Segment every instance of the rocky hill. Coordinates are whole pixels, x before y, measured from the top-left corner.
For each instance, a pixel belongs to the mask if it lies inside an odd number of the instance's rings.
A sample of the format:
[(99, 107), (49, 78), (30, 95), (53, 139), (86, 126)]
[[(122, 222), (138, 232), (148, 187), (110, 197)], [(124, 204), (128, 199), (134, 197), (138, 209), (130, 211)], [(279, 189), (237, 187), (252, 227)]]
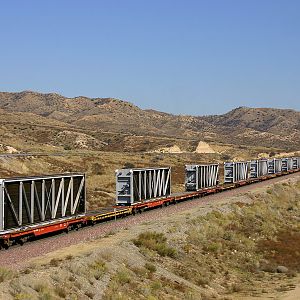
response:
[[(252, 108), (240, 107), (222, 115), (196, 117), (192, 116), (173, 115), (152, 110), (143, 110), (128, 102), (110, 98), (89, 98), (85, 97), (67, 98), (54, 93), (45, 94), (28, 91), (17, 93), (0, 92), (0, 114), (6, 122), (12, 119), (4, 116), (5, 114), (18, 115), (17, 119), (36, 124), (36, 120), (45, 126), (53, 127), (54, 124), (63, 129), (49, 135), (48, 143), (59, 143), (63, 140), (72, 138), (72, 131), (78, 139), (78, 136), (83, 137), (84, 144), (93, 145), (98, 149), (105, 147), (116, 150), (120, 147), (125, 148), (133, 142), (137, 150), (145, 150), (155, 147), (158, 140), (153, 141), (153, 137), (165, 138), (173, 138), (198, 141), (202, 140), (210, 142), (227, 143), (233, 143), (245, 145), (256, 143), (256, 145), (293, 150), (299, 149), (300, 143), (299, 138), (300, 130), (300, 112), (288, 109), (258, 108)], [(76, 145), (82, 145), (81, 139)], [(86, 136), (78, 135), (78, 131)], [(158, 142), (159, 146), (166, 146)], [(141, 147), (142, 142), (145, 146)]]
[(53, 93), (47, 94), (26, 91), (19, 93), (0, 93), (0, 108), (8, 112), (30, 112), (47, 118), (62, 121), (80, 127), (106, 130), (107, 131), (120, 132), (145, 135), (155, 135), (178, 136), (183, 135), (187, 129), (193, 130), (195, 126), (192, 124), (196, 121), (198, 126), (199, 124), (209, 126), (207, 122), (188, 117), (176, 116), (151, 110), (143, 110), (128, 102), (110, 98), (96, 98), (92, 99), (84, 97), (68, 98)]
[(274, 133), (275, 134), (285, 134), (292, 131), (296, 130), (300, 130), (300, 113), (294, 110), (288, 109), (260, 108), (239, 107), (223, 115), (217, 116), (210, 116), (205, 118), (208, 122), (213, 124), (217, 126), (222, 126), (236, 128), (236, 127), (243, 128), (250, 128), (258, 131)]

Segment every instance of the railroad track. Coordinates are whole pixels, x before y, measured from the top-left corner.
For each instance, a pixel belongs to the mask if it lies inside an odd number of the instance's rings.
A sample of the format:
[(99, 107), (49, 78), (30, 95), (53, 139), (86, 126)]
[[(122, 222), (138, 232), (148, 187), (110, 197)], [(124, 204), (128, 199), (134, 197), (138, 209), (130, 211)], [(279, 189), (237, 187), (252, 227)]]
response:
[(300, 177), (300, 172), (284, 175), (286, 176), (277, 177), (264, 181), (257, 182), (249, 185), (242, 186), (236, 189), (232, 189), (224, 191), (221, 193), (212, 194), (201, 198), (180, 202), (174, 205), (153, 210), (149, 210), (139, 214), (122, 219), (112, 220), (96, 224), (95, 226), (85, 227), (77, 231), (72, 231), (68, 234), (64, 233), (57, 235), (32, 241), (30, 243), (26, 243), (22, 246), (18, 245), (13, 246), (8, 251), (2, 250), (0, 253), (0, 265), (17, 269), (21, 269), (25, 267), (31, 259), (70, 246), (90, 241), (94, 239), (103, 237), (111, 232), (127, 228), (149, 221), (160, 220), (166, 216), (166, 211), (168, 216), (197, 207), (206, 207), (210, 203), (217, 203), (225, 198), (229, 198), (252, 190), (258, 188), (270, 185), (291, 178)]

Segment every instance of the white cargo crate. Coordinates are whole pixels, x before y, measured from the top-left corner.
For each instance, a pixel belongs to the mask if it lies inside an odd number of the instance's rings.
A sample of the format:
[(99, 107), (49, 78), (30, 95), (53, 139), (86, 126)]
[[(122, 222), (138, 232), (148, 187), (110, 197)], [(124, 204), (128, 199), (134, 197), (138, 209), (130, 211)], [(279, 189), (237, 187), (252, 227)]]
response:
[(247, 162), (225, 162), (224, 165), (224, 183), (235, 183), (235, 182), (247, 180), (249, 177), (249, 163)]
[(1, 179), (0, 183), (0, 231), (27, 226), (63, 218), (67, 218), (85, 213), (86, 209), (86, 199), (85, 174), (63, 174), (61, 175), (43, 176)]
[(149, 200), (154, 198), (165, 197), (171, 194), (171, 170), (170, 166), (165, 168), (156, 168), (122, 169), (116, 170), (116, 205), (130, 205), (141, 202)]
[(250, 177), (252, 178), (256, 178), (267, 175), (268, 173), (268, 167), (270, 167), (269, 161), (266, 159), (257, 159), (259, 160), (254, 160), (250, 161)]
[(217, 186), (219, 182), (219, 164), (215, 164), (199, 165), (193, 164), (195, 165), (186, 165), (185, 168), (185, 185), (186, 191), (195, 191), (200, 190), (204, 188), (207, 188)]

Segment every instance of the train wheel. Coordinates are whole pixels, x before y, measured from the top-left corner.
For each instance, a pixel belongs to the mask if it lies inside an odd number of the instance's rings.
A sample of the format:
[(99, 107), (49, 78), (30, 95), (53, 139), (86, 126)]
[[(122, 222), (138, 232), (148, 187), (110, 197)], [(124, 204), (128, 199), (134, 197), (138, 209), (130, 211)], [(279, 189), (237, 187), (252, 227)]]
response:
[(3, 242), (2, 247), (6, 250), (10, 249), (9, 248), (12, 244), (12, 243), (9, 239), (4, 241)]
[(67, 234), (73, 229), (72, 226), (73, 225), (71, 225), (67, 227), (65, 231)]
[(23, 246), (24, 244), (24, 240), (22, 239), (20, 239), (16, 242), (20, 245)]

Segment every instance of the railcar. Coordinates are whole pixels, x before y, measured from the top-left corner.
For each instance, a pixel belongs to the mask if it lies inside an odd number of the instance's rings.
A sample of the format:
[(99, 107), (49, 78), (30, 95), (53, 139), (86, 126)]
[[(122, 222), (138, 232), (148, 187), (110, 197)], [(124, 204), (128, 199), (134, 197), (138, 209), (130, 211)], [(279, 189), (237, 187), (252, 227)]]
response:
[[(85, 178), (85, 174), (65, 174), (61, 175), (30, 177), (25, 177), (5, 179), (0, 180), (0, 234), (6, 237), (7, 244), (10, 236), (14, 236), (21, 243), (28, 238), (26, 231), (31, 235), (39, 235), (41, 232), (39, 225), (43, 227), (43, 232), (50, 232), (63, 229), (84, 217), (86, 210), (86, 199)], [(56, 226), (57, 223), (64, 224), (64, 226)]]
[(278, 174), (282, 172), (282, 160), (280, 159), (274, 159), (275, 173)]
[(225, 162), (224, 165), (224, 184), (231, 183), (235, 183), (248, 180), (249, 176), (249, 162), (245, 161), (243, 162)]
[(277, 158), (272, 158), (274, 159), (268, 159), (268, 174), (277, 174), (281, 172), (282, 170), (282, 160)]
[(250, 178), (257, 178), (262, 176), (266, 176), (270, 170), (270, 162), (266, 159), (260, 159), (256, 160), (251, 160), (250, 163)]
[(185, 192), (171, 194), (171, 167), (164, 168), (124, 169), (116, 170), (116, 206), (108, 207), (95, 211), (86, 211), (86, 179), (84, 174), (69, 174), (4, 179), (0, 180), (0, 247), (7, 248), (14, 243), (22, 244), (26, 241), (35, 237), (46, 236), (50, 233), (65, 232), (88, 225), (93, 225), (100, 222), (128, 216), (147, 209), (165, 206), (186, 200), (190, 200), (256, 182), (300, 171), (300, 157), (293, 158), (253, 160), (249, 162), (224, 162), (224, 181), (220, 184), (219, 179), (220, 168), (218, 164), (196, 165), (186, 165), (185, 170)]
[(116, 204), (118, 205), (129, 206), (134, 204), (139, 203), (153, 199), (170, 196), (171, 192), (171, 167), (165, 168), (152, 168), (124, 169), (116, 170)]
[(293, 162), (292, 158), (282, 158), (282, 170), (283, 172), (287, 172), (293, 169)]
[(270, 175), (275, 174), (275, 159), (267, 159), (267, 173)]
[(298, 157), (293, 157), (292, 160), (292, 169), (295, 170), (299, 169), (300, 167), (300, 158)]
[(195, 165), (186, 165), (185, 168), (185, 190), (188, 191), (198, 191), (205, 188), (208, 188), (216, 186), (219, 184), (219, 164), (205, 164), (199, 165), (193, 164)]

